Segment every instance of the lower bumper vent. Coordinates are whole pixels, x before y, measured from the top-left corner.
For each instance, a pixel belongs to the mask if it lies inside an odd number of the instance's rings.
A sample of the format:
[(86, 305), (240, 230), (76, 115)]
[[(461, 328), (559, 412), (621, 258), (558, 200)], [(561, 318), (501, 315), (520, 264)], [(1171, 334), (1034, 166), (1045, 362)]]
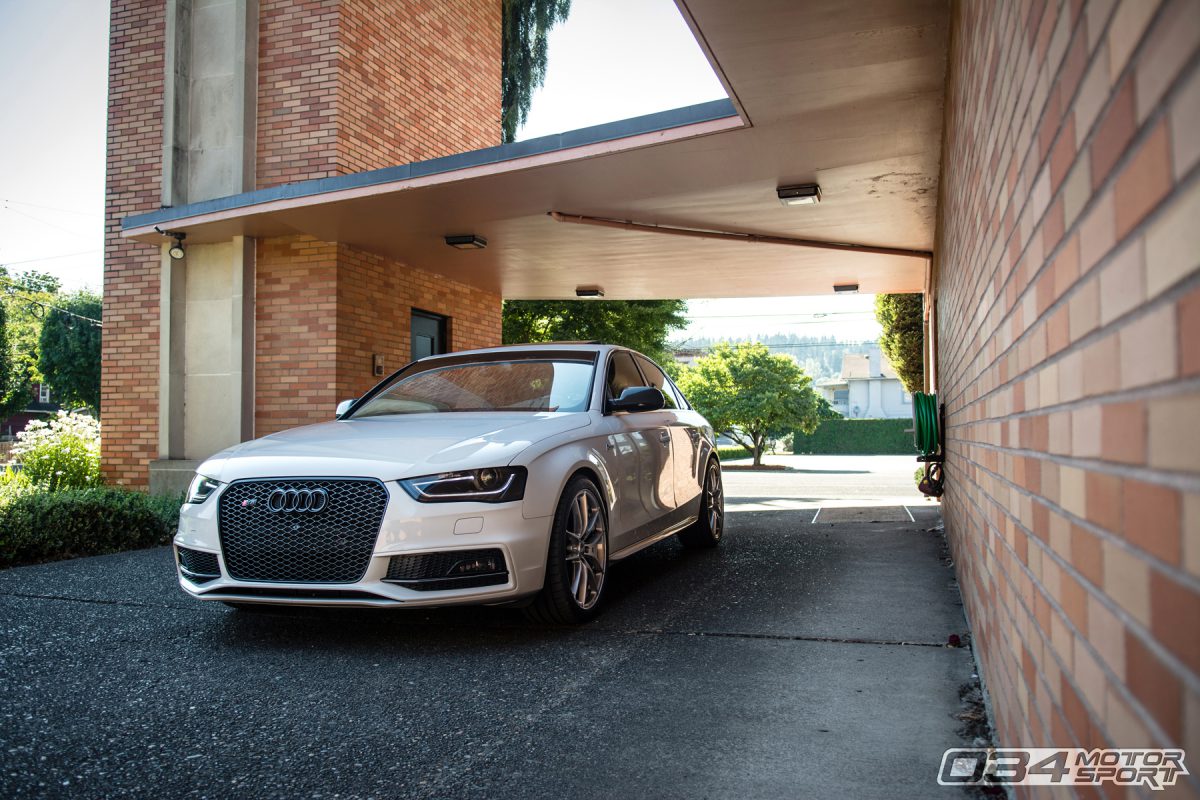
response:
[(180, 547), (176, 547), (178, 563), (181, 573), (186, 579), (195, 584), (204, 584), (220, 577), (220, 569), (217, 554)]
[(503, 553), (499, 548), (453, 551), (393, 556), (389, 561), (389, 568), (383, 580), (417, 591), (431, 591), (470, 588), (508, 583), (509, 575)]

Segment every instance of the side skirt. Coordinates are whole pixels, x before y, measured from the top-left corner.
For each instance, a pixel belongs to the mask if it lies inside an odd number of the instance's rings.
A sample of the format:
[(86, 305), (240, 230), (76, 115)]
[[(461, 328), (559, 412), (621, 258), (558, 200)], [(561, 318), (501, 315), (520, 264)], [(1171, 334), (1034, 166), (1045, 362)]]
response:
[[(620, 550), (610, 554), (609, 560), (615, 562), (630, 556), (659, 542), (696, 522), (699, 516), (693, 512), (690, 516), (686, 516), (670, 524), (664, 529)], [(667, 521), (677, 515), (673, 513), (666, 516)], [(691, 509), (680, 509), (680, 511), (691, 511)]]

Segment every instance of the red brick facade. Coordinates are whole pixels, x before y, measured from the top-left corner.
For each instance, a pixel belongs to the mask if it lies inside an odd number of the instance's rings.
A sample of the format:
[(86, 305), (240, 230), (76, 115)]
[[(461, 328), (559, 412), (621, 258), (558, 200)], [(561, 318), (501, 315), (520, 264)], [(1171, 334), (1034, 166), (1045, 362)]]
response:
[(257, 187), (370, 170), (489, 147), (500, 142), (500, 4), (495, 0), (263, 0), (260, 6), (257, 161)]
[[(258, 102), (255, 176), (258, 187), (378, 168), (495, 145), (500, 142), (500, 4), (498, 0), (385, 0), (261, 0), (259, 7)], [(256, 243), (256, 435), (329, 417), (335, 403), (372, 385), (371, 354), (384, 353), (389, 370), (407, 361), (410, 308), (415, 307), (451, 316), (451, 346), (458, 349), (500, 342), (500, 298), (336, 243), (286, 237)], [(104, 470), (109, 482), (145, 487), (148, 462), (159, 456), (159, 250), (119, 238), (121, 218), (160, 207), (166, 0), (112, 0), (104, 357)]]
[(939, 381), (948, 416), (946, 523), (998, 724), (998, 744), (1033, 746), (1181, 746), (1200, 754), (1200, 426), (1194, 412), (1200, 405), (1200, 183), (1197, 179), (1200, 114), (1200, 6), (1193, 0), (1027, 0), (1023, 2), (962, 2), (957, 5), (947, 102), (947, 131), (938, 250)]
[(387, 373), (410, 361), (410, 324), (412, 308), (449, 316), (449, 347), (455, 351), (499, 344), (501, 297), (346, 245), (326, 243), (303, 237), (262, 240), (257, 246), (256, 359), (256, 437), (299, 425), (329, 420), (338, 401), (362, 394), (379, 380), (372, 372), (374, 354), (383, 355)]
[(111, 11), (109, 97), (107, 144), (105, 249), (102, 363), (103, 429), (102, 455), (105, 478), (111, 482), (143, 486), (146, 479), (145, 464), (158, 456), (159, 320), (159, 248), (120, 238), (121, 219), (129, 214), (156, 209), (160, 204), (163, 106), (165, 7), (163, 0), (115, 0)]

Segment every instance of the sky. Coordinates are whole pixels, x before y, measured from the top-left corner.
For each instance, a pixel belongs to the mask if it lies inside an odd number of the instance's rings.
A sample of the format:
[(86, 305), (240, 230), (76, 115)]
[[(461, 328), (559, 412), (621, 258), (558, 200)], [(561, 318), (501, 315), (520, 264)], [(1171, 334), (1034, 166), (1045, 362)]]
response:
[(100, 289), (102, 269), (105, 139), (107, 86), (108, 1), (104, 0), (0, 0), (0, 99), (4, 111), (4, 124), (0, 126), (0, 262), (14, 272), (32, 268), (58, 276), (66, 287)]
[[(0, 0), (0, 76), (0, 104), (8, 124), (0, 125), (0, 263), (15, 271), (35, 269), (56, 275), (68, 289), (86, 287), (99, 291), (102, 281), (105, 122), (107, 83), (108, 0)], [(725, 93), (672, 0), (573, 0), (570, 18), (550, 33), (546, 82), (533, 96), (530, 114), (517, 139), (526, 139), (725, 97)], [(689, 303), (690, 327), (676, 337), (739, 337), (773, 333), (793, 333), (860, 341), (877, 339), (879, 330), (871, 314), (871, 296), (699, 300)]]

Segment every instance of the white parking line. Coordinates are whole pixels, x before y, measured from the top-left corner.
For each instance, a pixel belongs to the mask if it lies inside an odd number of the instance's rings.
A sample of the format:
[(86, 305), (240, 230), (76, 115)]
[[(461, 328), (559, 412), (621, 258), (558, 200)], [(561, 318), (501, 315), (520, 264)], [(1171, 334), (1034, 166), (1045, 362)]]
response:
[(904, 510), (905, 510), (909, 517), (910, 521), (915, 523), (915, 520), (911, 512), (907, 506), (903, 506)]
[(815, 524), (816, 520), (820, 513), (821, 509), (819, 506), (813, 518), (810, 523), (811, 524)]

